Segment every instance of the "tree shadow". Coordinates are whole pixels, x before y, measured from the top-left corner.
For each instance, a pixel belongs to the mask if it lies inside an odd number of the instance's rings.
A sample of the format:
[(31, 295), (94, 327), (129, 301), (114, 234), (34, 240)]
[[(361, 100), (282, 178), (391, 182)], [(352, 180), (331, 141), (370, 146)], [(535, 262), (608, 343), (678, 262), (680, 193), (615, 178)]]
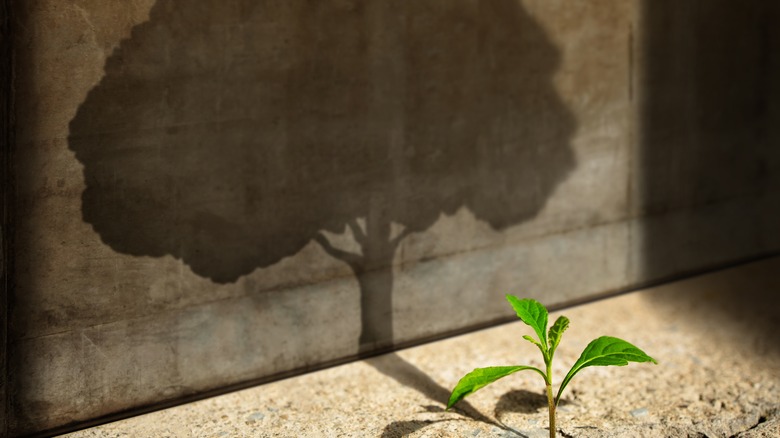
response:
[[(196, 274), (223, 285), (296, 254), (311, 241), (352, 269), (360, 284), (362, 329), (358, 343), (363, 353), (392, 345), (392, 263), (404, 237), (429, 229), (440, 217), (466, 209), (498, 231), (534, 217), (575, 164), (569, 141), (576, 124), (554, 89), (551, 78), (561, 57), (543, 31), (515, 0), (472, 1), (452, 0), (310, 2), (305, 0), (157, 0), (146, 23), (137, 26), (106, 61), (104, 78), (91, 90), (70, 124), (69, 147), (82, 164), (86, 187), (82, 196), (82, 216), (111, 248), (125, 255), (180, 258)], [(323, 232), (350, 233), (360, 250), (342, 249)]]

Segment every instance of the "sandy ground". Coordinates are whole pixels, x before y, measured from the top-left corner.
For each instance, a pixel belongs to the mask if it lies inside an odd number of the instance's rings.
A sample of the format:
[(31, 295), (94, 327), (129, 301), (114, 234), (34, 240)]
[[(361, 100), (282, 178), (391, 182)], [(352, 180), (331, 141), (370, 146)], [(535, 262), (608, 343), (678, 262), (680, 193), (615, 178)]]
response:
[[(589, 340), (601, 335), (618, 336), (633, 343), (658, 360), (660, 365), (632, 364), (626, 367), (596, 367), (583, 370), (569, 385), (558, 414), (559, 437), (780, 437), (780, 264), (780, 257), (552, 313), (551, 320), (562, 312), (572, 320), (556, 355), (555, 379), (558, 383)], [(496, 382), (471, 395), (453, 411), (443, 411), (449, 392), (461, 376), (476, 367), (521, 364), (543, 367), (539, 353), (520, 336), (533, 333), (529, 327), (517, 322), (350, 364), (76, 432), (68, 437), (432, 437), (548, 437), (544, 381), (533, 372), (518, 373)]]

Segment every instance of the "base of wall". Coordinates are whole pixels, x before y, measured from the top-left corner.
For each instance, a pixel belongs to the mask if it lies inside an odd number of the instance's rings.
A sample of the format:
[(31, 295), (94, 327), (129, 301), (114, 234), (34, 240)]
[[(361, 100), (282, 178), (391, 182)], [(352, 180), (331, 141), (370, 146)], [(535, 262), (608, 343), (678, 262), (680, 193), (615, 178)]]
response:
[[(570, 386), (558, 413), (559, 429), (568, 436), (585, 437), (722, 435), (743, 437), (770, 436), (780, 433), (780, 406), (775, 397), (780, 388), (780, 347), (769, 334), (779, 330), (780, 257), (764, 260), (563, 310), (572, 322), (559, 348), (554, 375), (559, 379), (590, 339), (604, 333), (627, 339), (659, 360), (660, 365), (634, 364), (628, 367), (594, 368), (582, 373)], [(486, 387), (449, 412), (443, 410), (449, 391), (461, 376), (475, 367), (521, 363), (539, 365), (533, 346), (519, 340), (529, 327), (517, 322), (373, 358), (73, 433), (70, 437), (199, 435), (218, 436), (322, 436), (333, 435), (397, 437), (416, 432), (438, 436), (504, 436), (514, 432), (529, 436), (547, 436), (544, 386), (537, 375), (520, 373)]]

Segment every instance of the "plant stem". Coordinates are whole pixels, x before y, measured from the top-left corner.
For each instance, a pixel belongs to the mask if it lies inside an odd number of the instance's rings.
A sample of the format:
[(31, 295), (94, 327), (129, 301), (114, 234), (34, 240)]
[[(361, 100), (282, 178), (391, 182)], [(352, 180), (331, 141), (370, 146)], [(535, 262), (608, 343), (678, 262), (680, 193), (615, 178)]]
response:
[(546, 388), (548, 401), (549, 423), (549, 434), (550, 438), (556, 438), (557, 431), (555, 418), (556, 412), (556, 405), (553, 397), (552, 388), (552, 376), (551, 363), (547, 363), (547, 371)]

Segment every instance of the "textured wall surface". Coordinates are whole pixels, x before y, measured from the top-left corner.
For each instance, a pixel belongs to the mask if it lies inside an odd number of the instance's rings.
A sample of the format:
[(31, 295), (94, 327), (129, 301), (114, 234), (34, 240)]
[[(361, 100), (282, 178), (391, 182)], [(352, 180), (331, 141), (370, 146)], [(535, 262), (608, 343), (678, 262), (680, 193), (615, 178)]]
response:
[(643, 273), (654, 278), (729, 260), (738, 255), (769, 253), (780, 247), (780, 39), (776, 24), (780, 16), (780, 6), (775, 2), (752, 0), (736, 4), (726, 0), (683, 2), (664, 0), (645, 2), (642, 15), (643, 25), (647, 30), (640, 51), (644, 68), (639, 82), (641, 93), (641, 124), (637, 132), (639, 142), (637, 214), (647, 218), (641, 223)]
[[(777, 59), (763, 53), (778, 45), (766, 17), (778, 12), (750, 1), (735, 17), (721, 1), (710, 10), (667, 2), (508, 0), (331, 1), (169, 0), (15, 0), (14, 4), (15, 87), (13, 307), (9, 322), (9, 433), (15, 435), (46, 430), (297, 370), (507, 318), (503, 295), (510, 292), (557, 304), (778, 249), (778, 110)], [(730, 22), (735, 42), (715, 32), (715, 23)], [(696, 17), (693, 36), (681, 17)], [(758, 104), (763, 101), (758, 118), (744, 113)], [(732, 71), (720, 68), (736, 56)]]
[(12, 118), (11, 80), (13, 47), (11, 41), (9, 5), (9, 1), (0, 1), (0, 182), (1, 186), (0, 191), (0, 434), (7, 430), (7, 413), (6, 403), (8, 399), (7, 370), (7, 336), (8, 306), (9, 264), (10, 260), (8, 256), (9, 246), (9, 194), (11, 193), (9, 172), (10, 164), (10, 145), (13, 139), (11, 126)]

